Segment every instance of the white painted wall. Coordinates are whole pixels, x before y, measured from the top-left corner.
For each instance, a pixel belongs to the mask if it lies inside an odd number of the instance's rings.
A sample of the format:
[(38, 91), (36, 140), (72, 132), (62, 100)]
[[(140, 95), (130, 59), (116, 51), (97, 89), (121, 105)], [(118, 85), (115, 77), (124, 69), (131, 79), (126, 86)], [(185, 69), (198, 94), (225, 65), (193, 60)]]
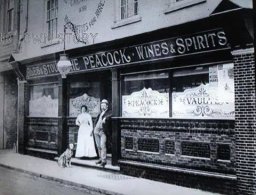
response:
[[(89, 37), (87, 44), (75, 43), (71, 40), (67, 40), (66, 49), (88, 46), (92, 44), (105, 42), (130, 36), (152, 31), (163, 28), (195, 20), (209, 16), (212, 11), (213, 11), (222, 0), (207, 0), (206, 2), (179, 10), (166, 14), (165, 11), (168, 7), (169, 0), (139, 0), (138, 10), (141, 21), (116, 28), (112, 28), (115, 20), (115, 0), (105, 0), (105, 4), (102, 11), (94, 25), (86, 32)], [(63, 42), (47, 46), (43, 42), (40, 43), (44, 30), (45, 14), (44, 12), (45, 0), (29, 0), (28, 24), (28, 30), (26, 36), (21, 45), (22, 47), (17, 60), (21, 60), (48, 54), (57, 52), (63, 50)], [(70, 18), (73, 23), (78, 24), (84, 24), (93, 18), (95, 12), (100, 1), (104, 2), (104, 0), (84, 0), (80, 5), (68, 6), (64, 1), (70, 2), (70, 0), (59, 0), (58, 21), (58, 30), (60, 37), (63, 37), (63, 27), (65, 23), (64, 19), (66, 15)], [(21, 28), (24, 29), (26, 24), (24, 17), (26, 17), (26, 9), (24, 9), (21, 16), (21, 22), (22, 20)], [(87, 6), (87, 11), (79, 13), (79, 8), (83, 5)], [(28, 0), (22, 0), (24, 8), (26, 3)], [(92, 35), (97, 35), (93, 42)], [(68, 30), (66, 31), (69, 33), (72, 31)]]

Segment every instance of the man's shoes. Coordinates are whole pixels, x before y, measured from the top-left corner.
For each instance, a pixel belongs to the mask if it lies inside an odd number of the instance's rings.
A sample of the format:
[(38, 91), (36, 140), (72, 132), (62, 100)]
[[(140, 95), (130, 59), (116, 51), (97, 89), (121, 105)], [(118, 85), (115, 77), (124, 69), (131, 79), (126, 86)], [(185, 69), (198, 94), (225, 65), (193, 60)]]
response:
[(102, 162), (103, 161), (99, 160), (95, 163), (97, 164), (101, 164)]
[(102, 162), (100, 165), (104, 168), (107, 163), (106, 162)]

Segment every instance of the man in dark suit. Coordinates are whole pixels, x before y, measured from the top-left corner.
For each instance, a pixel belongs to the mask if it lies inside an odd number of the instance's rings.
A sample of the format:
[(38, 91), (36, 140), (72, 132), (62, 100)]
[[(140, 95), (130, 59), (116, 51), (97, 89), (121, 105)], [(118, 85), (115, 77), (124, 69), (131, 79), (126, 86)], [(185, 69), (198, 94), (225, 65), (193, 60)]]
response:
[(107, 163), (106, 160), (107, 152), (106, 143), (107, 139), (106, 134), (109, 130), (110, 125), (111, 121), (111, 110), (108, 109), (108, 105), (109, 105), (108, 101), (105, 99), (104, 98), (101, 102), (101, 112), (97, 117), (95, 121), (95, 125), (94, 132), (96, 144), (100, 158), (99, 161), (96, 162), (96, 164), (99, 164), (104, 167)]

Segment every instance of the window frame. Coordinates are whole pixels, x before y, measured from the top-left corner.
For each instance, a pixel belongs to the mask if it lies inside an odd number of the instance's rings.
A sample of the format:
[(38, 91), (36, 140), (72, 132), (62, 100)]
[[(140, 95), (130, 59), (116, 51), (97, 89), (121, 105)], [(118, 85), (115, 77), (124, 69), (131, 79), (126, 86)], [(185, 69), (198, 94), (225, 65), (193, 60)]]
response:
[(183, 9), (188, 7), (197, 5), (203, 3), (204, 3), (208, 0), (183, 0), (179, 1), (175, 0), (168, 0), (167, 7), (164, 11), (165, 15), (166, 14)]
[[(122, 8), (121, 1), (123, 0), (115, 0), (115, 15), (114, 22), (111, 28), (113, 29), (127, 25), (131, 24), (136, 23), (142, 20), (142, 18), (139, 14), (139, 0), (133, 0), (133, 3), (134, 5), (137, 4), (137, 9), (134, 9), (134, 12), (138, 12), (135, 14), (130, 16), (126, 15), (129, 17), (122, 18)], [(126, 4), (127, 10), (128, 8), (128, 4)], [(125, 0), (126, 2), (129, 0)]]
[[(182, 77), (184, 76), (188, 76), (201, 75), (208, 74), (208, 77), (209, 75), (209, 70), (207, 74), (205, 68), (206, 69), (208, 69), (211, 67), (216, 67), (214, 66), (233, 64), (233, 68), (234, 70), (234, 65), (232, 61), (227, 61), (223, 62), (215, 63), (205, 65), (199, 64), (191, 66), (187, 66), (182, 68), (169, 68), (153, 70), (146, 71), (130, 72), (126, 72), (120, 73), (120, 93), (119, 91), (120, 97), (119, 101), (120, 109), (120, 118), (147, 118), (145, 119), (152, 118), (162, 118), (164, 117), (146, 117), (140, 116), (142, 117), (132, 117), (124, 116), (122, 115), (123, 111), (123, 104), (122, 99), (123, 101), (123, 95), (128, 96), (126, 95), (128, 94), (124, 93), (125, 89), (125, 77), (131, 75), (135, 75), (151, 73), (157, 73), (162, 72), (167, 74), (169, 80), (168, 84), (169, 90), (169, 116), (164, 118), (166, 119), (178, 119), (199, 120), (228, 120), (232, 121), (235, 120), (235, 115), (232, 119), (232, 117), (227, 117), (227, 119), (224, 115), (221, 117), (202, 117), (200, 116), (196, 117), (190, 116), (178, 117), (174, 117), (173, 114), (173, 98), (172, 96), (174, 92), (175, 94), (175, 90), (173, 90), (174, 85), (173, 81), (176, 76), (173, 75), (178, 73), (179, 72), (186, 72), (186, 70), (189, 70), (193, 69), (193, 68), (198, 72), (192, 73), (188, 71), (188, 75), (186, 74), (182, 75)], [(235, 99), (234, 101), (233, 108), (235, 113)], [(136, 92), (134, 91), (129, 94)], [(234, 89), (235, 91), (235, 87), (234, 85)]]
[(4, 34), (10, 34), (14, 31), (14, 27), (15, 9), (15, 1), (13, 0), (3, 0), (3, 5), (2, 3), (0, 7), (1, 11), (0, 14), (0, 18), (3, 18), (0, 21), (0, 32)]
[[(57, 82), (53, 81), (55, 82), (39, 83), (33, 83), (29, 84), (28, 89), (28, 100), (27, 113), (27, 117), (30, 118), (57, 118), (59, 115), (59, 96), (60, 96), (58, 88), (58, 82)], [(57, 115), (53, 116), (40, 116), (30, 115), (30, 111), (31, 107), (30, 106), (30, 102), (32, 99), (31, 94), (34, 92), (32, 92), (34, 87), (40, 87), (44, 88), (46, 86), (51, 86), (51, 88), (57, 90), (57, 98), (55, 100), (57, 99)]]
[(6, 16), (6, 32), (8, 33), (13, 31), (14, 29), (14, 9), (15, 5), (14, 7), (15, 1), (13, 0), (7, 0), (6, 7), (7, 8), (6, 11), (7, 11)]
[[(59, 4), (59, 0), (45, 0), (44, 3), (44, 18), (43, 27), (45, 36), (44, 37), (44, 41), (41, 46), (41, 48), (47, 47), (53, 45), (60, 43), (60, 41), (58, 37), (58, 19), (59, 11), (58, 13)], [(51, 5), (51, 1), (55, 2), (54, 3), (54, 7), (50, 7), (50, 9), (48, 9), (48, 1)], [(51, 11), (55, 12), (53, 17), (51, 17)], [(55, 29), (53, 26), (55, 20)], [(51, 36), (53, 37), (49, 38), (51, 32), (52, 35)], [(52, 23), (52, 27), (51, 25)], [(50, 24), (50, 28), (49, 26)]]
[[(168, 92), (169, 107), (168, 108), (169, 112), (169, 116), (164, 118), (172, 118), (171, 117), (171, 104), (170, 102), (172, 101), (171, 97), (171, 93), (170, 88), (171, 90), (171, 85), (170, 81), (171, 81), (172, 70), (168, 69), (164, 69), (166, 70), (156, 70), (142, 71), (136, 72), (124, 73), (120, 74), (120, 98), (120, 116), (123, 118), (131, 118), (129, 117), (123, 117), (122, 115), (123, 109), (122, 105), (123, 105), (122, 101), (124, 93), (125, 87), (124, 89), (125, 78), (126, 76), (139, 75), (146, 75), (162, 73), (166, 74), (165, 76), (161, 77), (158, 78), (161, 79), (167, 79), (168, 87), (169, 91)], [(131, 117), (134, 118), (162, 118), (164, 117), (157, 117), (153, 116), (155, 117)], [(148, 79), (141, 79), (141, 81), (150, 80), (154, 80), (152, 79), (146, 78)], [(127, 81), (134, 81), (138, 79), (136, 79), (132, 80), (128, 79)], [(126, 94), (125, 96), (127, 96)], [(152, 87), (151, 88), (152, 90)]]

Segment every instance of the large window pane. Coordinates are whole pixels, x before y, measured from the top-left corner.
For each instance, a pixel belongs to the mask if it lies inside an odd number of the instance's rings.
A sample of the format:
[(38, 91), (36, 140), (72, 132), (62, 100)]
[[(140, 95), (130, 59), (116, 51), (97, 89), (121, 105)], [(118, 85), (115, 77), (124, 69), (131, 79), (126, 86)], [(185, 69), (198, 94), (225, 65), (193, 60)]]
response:
[(56, 84), (48, 84), (46, 85), (39, 85), (31, 86), (30, 88), (30, 92), (29, 111), (29, 116), (34, 117), (58, 117), (58, 85)]
[(168, 73), (160, 72), (162, 73), (148, 73), (142, 74), (128, 75), (124, 76), (123, 80), (122, 101), (122, 116), (125, 117), (169, 117), (169, 82)]
[(177, 118), (200, 118), (223, 119), (234, 119), (235, 110), (234, 109), (234, 85), (233, 64), (225, 64), (223, 65), (218, 65), (207, 67), (199, 67), (190, 69), (175, 71), (173, 75), (172, 94), (172, 117)]

